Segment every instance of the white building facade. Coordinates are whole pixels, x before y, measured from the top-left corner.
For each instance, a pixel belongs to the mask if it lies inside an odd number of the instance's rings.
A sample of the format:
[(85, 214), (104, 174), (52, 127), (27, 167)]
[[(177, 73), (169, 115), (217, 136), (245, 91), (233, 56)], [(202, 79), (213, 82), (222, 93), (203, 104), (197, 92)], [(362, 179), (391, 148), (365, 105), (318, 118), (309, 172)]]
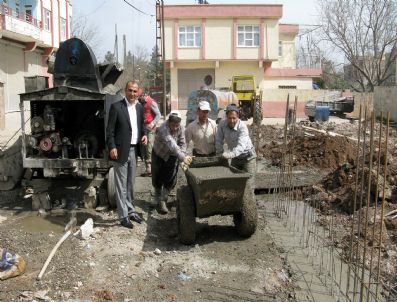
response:
[(173, 108), (186, 109), (189, 93), (203, 85), (203, 80), (206, 75), (210, 75), (214, 79), (211, 88), (230, 87), (232, 75), (254, 75), (259, 89), (264, 91), (268, 89), (312, 89), (313, 78), (321, 76), (321, 70), (303, 69), (296, 69), (295, 40), (299, 30), (299, 26), (295, 24), (283, 24), (279, 22), (282, 16), (283, 6), (270, 4), (230, 5), (210, 4), (208, 5), (168, 5), (164, 6), (165, 29), (165, 52), (167, 65), (170, 69), (171, 79), (171, 103)]
[(72, 6), (69, 0), (0, 0), (0, 118), (0, 129), (4, 129), (5, 125), (5, 114), (19, 110), (19, 98), (18, 94), (25, 92), (25, 77), (36, 76), (36, 75), (49, 77), (49, 85), (52, 86), (52, 79), (51, 75), (47, 73), (47, 66), (46, 62), (49, 56), (58, 48), (60, 43), (70, 37), (71, 30), (70, 26), (72, 14)]

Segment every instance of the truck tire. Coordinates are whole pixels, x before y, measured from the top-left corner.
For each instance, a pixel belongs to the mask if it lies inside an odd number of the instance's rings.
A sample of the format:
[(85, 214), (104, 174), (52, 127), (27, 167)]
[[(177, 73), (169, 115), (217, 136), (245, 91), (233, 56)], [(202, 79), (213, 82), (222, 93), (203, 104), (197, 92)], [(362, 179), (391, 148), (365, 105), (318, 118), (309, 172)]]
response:
[(189, 186), (185, 185), (180, 187), (177, 191), (177, 217), (179, 236), (179, 241), (184, 244), (189, 245), (194, 243), (196, 238), (196, 223), (195, 206), (192, 191)]
[(247, 185), (245, 190), (241, 212), (237, 213), (233, 215), (235, 227), (239, 235), (245, 237), (249, 237), (255, 232), (257, 225), (258, 216), (257, 211), (257, 207), (255, 197), (253, 190)]
[(116, 191), (114, 175), (114, 169), (112, 166), (109, 170), (108, 174), (107, 185), (107, 193), (109, 205), (114, 208), (115, 207), (117, 206), (116, 197)]

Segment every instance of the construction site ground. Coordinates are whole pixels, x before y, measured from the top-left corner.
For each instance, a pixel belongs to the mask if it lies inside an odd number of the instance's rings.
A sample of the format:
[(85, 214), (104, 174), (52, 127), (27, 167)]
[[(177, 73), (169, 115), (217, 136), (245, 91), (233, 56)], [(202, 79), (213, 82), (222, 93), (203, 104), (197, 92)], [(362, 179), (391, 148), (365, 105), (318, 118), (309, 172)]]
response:
[[(332, 295), (324, 285), (318, 284), (320, 288), (308, 289), (296, 263), (303, 265), (299, 255), (287, 258), (286, 251), (291, 248), (287, 233), (279, 229), (286, 224), (274, 215), (274, 201), (269, 193), (275, 193), (267, 188), (257, 191), (257, 202), (259, 210), (259, 221), (256, 233), (249, 239), (240, 238), (234, 229), (232, 216), (216, 216), (198, 220), (197, 240), (195, 245), (187, 246), (179, 244), (175, 210), (175, 195), (170, 200), (170, 213), (166, 215), (157, 214), (152, 201), (150, 178), (137, 177), (136, 202), (144, 223), (135, 225), (133, 231), (120, 227), (115, 210), (110, 209), (90, 210), (82, 208), (78, 182), (59, 183), (51, 194), (52, 201), (58, 204), (72, 196), (80, 206), (76, 213), (79, 226), (88, 218), (93, 218), (95, 231), (87, 241), (72, 237), (65, 241), (56, 254), (42, 280), (36, 278), (50, 251), (62, 235), (71, 212), (63, 209), (36, 212), (31, 210), (31, 199), (24, 198), (20, 186), (11, 191), (0, 192), (0, 247), (20, 254), (27, 262), (26, 272), (21, 276), (0, 282), (0, 301), (216, 301), (316, 301), (315, 291), (322, 294), (321, 301), (332, 301)], [(320, 216), (321, 225), (329, 230), (330, 216), (335, 226), (335, 243), (343, 252), (350, 225), (352, 214), (349, 208), (356, 151), (354, 140), (357, 136), (357, 122), (351, 123), (345, 120), (338, 120), (320, 125), (302, 121), (298, 129), (294, 147), (294, 170), (304, 172), (310, 181), (298, 183), (299, 194)], [(257, 148), (260, 162), (258, 173), (277, 173), (283, 148), (283, 124), (281, 119), (279, 125), (264, 125), (250, 128)], [(384, 243), (382, 250), (382, 276), (390, 279), (397, 284), (397, 218), (385, 220)], [(397, 133), (392, 129), (390, 133), (388, 186), (389, 192), (385, 208), (386, 213), (397, 209)], [(304, 128), (302, 126), (339, 133), (347, 137), (335, 136)]]

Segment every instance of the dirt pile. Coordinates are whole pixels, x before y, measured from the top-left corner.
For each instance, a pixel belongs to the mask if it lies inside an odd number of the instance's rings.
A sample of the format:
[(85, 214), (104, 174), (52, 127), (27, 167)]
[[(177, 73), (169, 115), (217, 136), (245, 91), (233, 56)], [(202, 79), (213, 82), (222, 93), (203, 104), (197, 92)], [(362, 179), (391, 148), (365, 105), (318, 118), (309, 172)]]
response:
[[(356, 155), (356, 149), (354, 142), (344, 137), (332, 137), (328, 135), (321, 134), (317, 134), (313, 136), (305, 136), (304, 134), (300, 134), (286, 146), (289, 152), (292, 147), (293, 157), (293, 165), (296, 166), (306, 165), (326, 169), (335, 169), (339, 166), (354, 159)], [(271, 141), (262, 145), (259, 150), (259, 155), (262, 156), (271, 161), (272, 165), (280, 166), (282, 156), (284, 152), (284, 148), (282, 142)]]
[[(320, 209), (324, 212), (332, 210), (349, 214), (353, 213), (354, 207), (353, 203), (356, 198), (355, 210), (367, 205), (369, 169), (364, 167), (364, 171), (360, 170), (357, 178), (357, 167), (352, 163), (347, 162), (339, 167), (335, 170), (327, 175), (318, 185), (315, 185), (305, 191), (305, 196), (313, 200), (322, 201)], [(376, 182), (377, 174), (377, 170), (375, 166), (370, 173), (371, 181), (369, 205), (373, 205), (377, 199), (379, 203), (383, 196), (383, 191), (384, 177), (380, 174), (378, 177), (378, 182)], [(386, 180), (385, 189), (385, 200), (392, 203), (396, 201), (393, 193), (394, 187)]]

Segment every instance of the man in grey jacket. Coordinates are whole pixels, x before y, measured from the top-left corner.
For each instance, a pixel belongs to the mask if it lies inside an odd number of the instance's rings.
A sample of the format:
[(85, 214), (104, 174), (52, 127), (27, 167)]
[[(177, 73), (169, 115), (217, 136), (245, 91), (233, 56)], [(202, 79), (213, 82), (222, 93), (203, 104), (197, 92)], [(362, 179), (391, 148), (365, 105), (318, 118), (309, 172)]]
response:
[[(216, 154), (220, 155), (224, 158), (231, 161), (231, 166), (250, 174), (249, 184), (254, 188), (253, 184), (254, 176), (256, 172), (256, 155), (254, 147), (250, 138), (248, 128), (239, 118), (239, 108), (234, 104), (229, 104), (226, 109), (226, 119), (219, 122), (218, 129), (216, 136)], [(224, 143), (226, 143), (228, 150), (224, 152)]]

